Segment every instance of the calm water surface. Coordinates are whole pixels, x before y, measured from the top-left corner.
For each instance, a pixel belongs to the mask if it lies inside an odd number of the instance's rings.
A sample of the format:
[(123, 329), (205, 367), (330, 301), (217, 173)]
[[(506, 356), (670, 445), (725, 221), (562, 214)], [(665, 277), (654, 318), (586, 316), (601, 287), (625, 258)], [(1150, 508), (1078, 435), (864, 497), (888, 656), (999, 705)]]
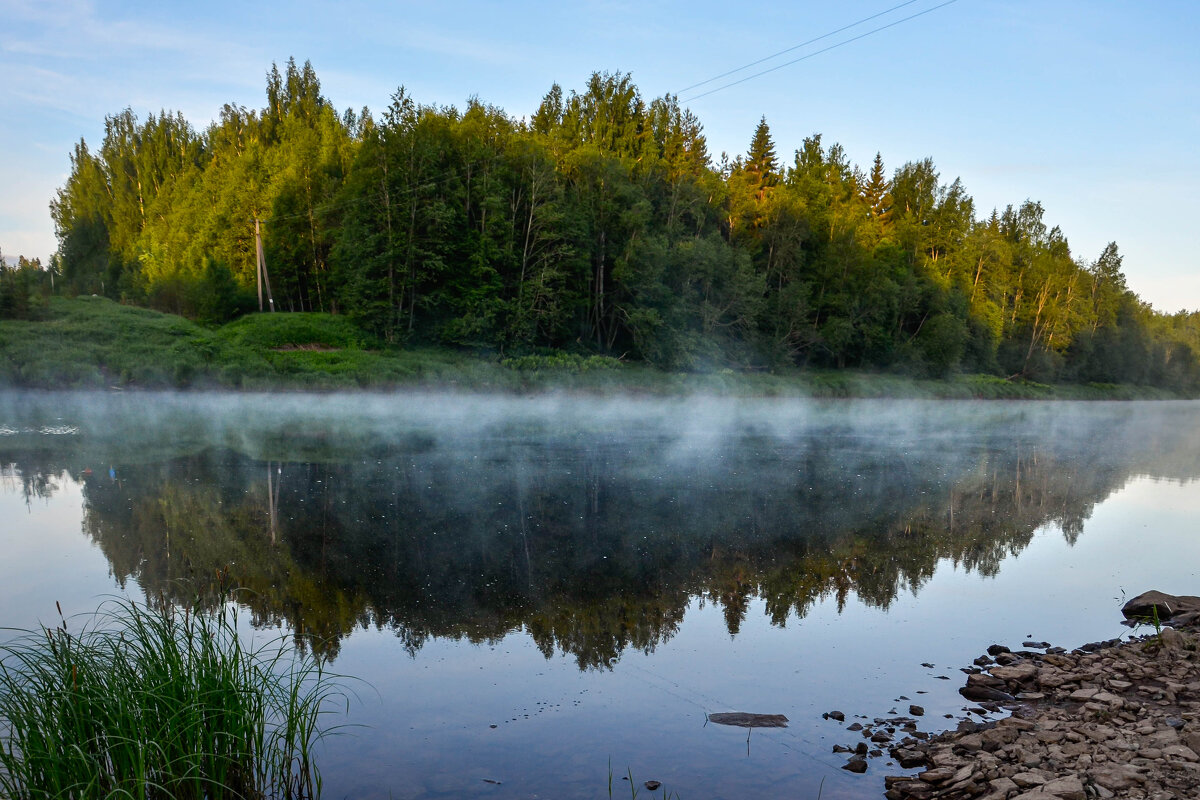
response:
[[(629, 792), (622, 775), (661, 781), (682, 797), (881, 797), (883, 761), (861, 777), (845, 773), (830, 747), (857, 739), (820, 713), (835, 709), (873, 717), (921, 703), (924, 730), (938, 731), (963, 713), (958, 669), (994, 641), (1016, 646), (1029, 637), (1069, 646), (1122, 634), (1118, 610), (1124, 598), (1150, 588), (1199, 595), (1200, 403), (1089, 404), (565, 399), (433, 395), (341, 396), (0, 394), (0, 626), (31, 626), (54, 619), (57, 600), (68, 614), (89, 612), (113, 592), (192, 599), (225, 567), (243, 593), (247, 636), (266, 641), (281, 633), (362, 681), (321, 757), (328, 798), (607, 797), (611, 762), (616, 797)], [(789, 728), (752, 731), (706, 723), (705, 713), (731, 710), (786, 714)]]

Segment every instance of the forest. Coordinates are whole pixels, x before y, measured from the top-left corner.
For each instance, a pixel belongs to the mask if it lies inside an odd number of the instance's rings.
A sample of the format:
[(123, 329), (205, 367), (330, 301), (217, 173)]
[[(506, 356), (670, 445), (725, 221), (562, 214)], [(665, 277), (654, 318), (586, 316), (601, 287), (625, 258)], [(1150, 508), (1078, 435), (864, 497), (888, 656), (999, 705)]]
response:
[(50, 205), (60, 247), (47, 269), (2, 270), (0, 316), (37, 315), (40, 293), (97, 294), (215, 324), (258, 309), (255, 227), (260, 231), (274, 309), (343, 314), (381, 347), (434, 345), (502, 355), (601, 354), (678, 371), (855, 368), (927, 377), (977, 373), (1038, 382), (1129, 383), (1192, 392), (1200, 388), (1200, 312), (1156, 312), (1127, 286), (1115, 242), (1091, 259), (1074, 252), (1035, 200), (988, 211), (978, 210), (961, 180), (944, 181), (929, 157), (888, 170), (878, 155), (866, 168), (853, 164), (841, 146), (813, 133), (790, 159), (778, 154), (765, 116), (749, 134), (746, 154), (712, 156), (700, 122), (671, 95), (647, 101), (626, 74), (596, 73), (580, 91), (552, 86), (536, 110), (520, 118), (472, 97), (463, 108), (423, 105), (400, 87), (382, 112), (335, 110), (309, 62), (269, 71), (263, 109), (225, 105), (216, 121), (200, 132), (179, 113), (163, 112), (140, 120), (129, 108), (108, 118), (98, 149), (80, 140), (71, 157), (71, 174)]

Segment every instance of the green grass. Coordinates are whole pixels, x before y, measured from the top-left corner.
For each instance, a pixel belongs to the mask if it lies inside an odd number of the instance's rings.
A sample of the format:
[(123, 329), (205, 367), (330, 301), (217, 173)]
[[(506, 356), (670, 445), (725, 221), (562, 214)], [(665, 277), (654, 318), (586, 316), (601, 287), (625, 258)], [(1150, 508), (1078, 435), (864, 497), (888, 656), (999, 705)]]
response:
[(608, 357), (552, 351), (508, 357), (433, 347), (387, 347), (368, 336), (345, 317), (321, 313), (254, 313), (218, 328), (207, 328), (176, 316), (124, 305), (100, 297), (50, 298), (45, 318), (37, 321), (0, 320), (0, 386), (47, 388), (204, 388), (328, 390), (411, 387), (513, 392), (563, 391), (608, 394), (755, 396), (829, 398), (1060, 399), (1158, 399), (1178, 396), (1166, 391), (1129, 385), (1046, 385), (985, 375), (959, 375), (944, 380), (918, 379), (892, 374), (849, 370), (713, 371), (678, 374)]
[(116, 599), (97, 611), (78, 632), (64, 619), (58, 627), (24, 632), (0, 648), (0, 796), (12, 800), (63, 798), (136, 798), (140, 800), (219, 800), (223, 798), (318, 798), (322, 784), (311, 750), (321, 735), (322, 706), (338, 689), (317, 661), (295, 654), (286, 643), (248, 650), (237, 637), (235, 613), (227, 605), (212, 613), (156, 609)]
[(338, 349), (348, 348), (360, 349), (366, 346), (368, 339), (365, 334), (345, 317), (322, 313), (307, 312), (303, 313), (270, 313), (250, 315), (231, 322), (219, 329), (219, 337), (234, 345), (261, 349), (286, 348), (310, 345)]

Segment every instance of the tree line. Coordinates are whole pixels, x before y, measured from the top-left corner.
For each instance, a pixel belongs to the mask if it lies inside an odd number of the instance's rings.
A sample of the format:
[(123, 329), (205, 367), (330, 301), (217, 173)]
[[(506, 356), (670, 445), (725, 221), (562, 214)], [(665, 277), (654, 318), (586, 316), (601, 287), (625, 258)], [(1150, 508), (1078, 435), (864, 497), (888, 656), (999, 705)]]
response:
[(567, 93), (555, 84), (532, 114), (520, 120), (473, 97), (463, 109), (420, 104), (400, 87), (382, 113), (334, 109), (310, 64), (269, 71), (264, 109), (225, 105), (216, 121), (200, 132), (179, 114), (164, 112), (140, 121), (130, 109), (107, 118), (104, 139), (96, 151), (81, 140), (73, 150), (71, 175), (50, 205), (60, 245), (53, 263), (64, 291), (95, 293), (216, 323), (255, 308), (255, 221), (259, 221), (276, 309), (343, 313), (384, 344), (433, 343), (515, 354), (562, 349), (643, 360), (666, 369), (856, 367), (938, 376), (964, 370), (1033, 380), (1147, 384), (1191, 391), (1200, 388), (1200, 312), (1158, 313), (1128, 288), (1115, 242), (1091, 260), (1073, 253), (1065, 235), (1033, 200), (981, 215), (960, 180), (944, 182), (931, 159), (909, 162), (889, 173), (878, 154), (867, 170), (852, 164), (841, 146), (810, 135), (788, 164), (778, 155), (765, 117), (757, 124), (744, 156), (711, 158), (699, 120), (672, 95), (647, 101), (626, 74), (594, 74), (583, 89)]

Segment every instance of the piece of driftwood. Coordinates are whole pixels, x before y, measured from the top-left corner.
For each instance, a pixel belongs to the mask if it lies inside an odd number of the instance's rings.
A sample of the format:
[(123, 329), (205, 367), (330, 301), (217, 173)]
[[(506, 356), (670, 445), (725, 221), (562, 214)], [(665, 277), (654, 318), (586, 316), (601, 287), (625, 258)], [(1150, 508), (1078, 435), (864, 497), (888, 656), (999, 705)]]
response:
[(718, 724), (749, 728), (787, 728), (788, 718), (780, 714), (760, 714), (741, 712), (723, 712), (708, 715), (708, 721)]

